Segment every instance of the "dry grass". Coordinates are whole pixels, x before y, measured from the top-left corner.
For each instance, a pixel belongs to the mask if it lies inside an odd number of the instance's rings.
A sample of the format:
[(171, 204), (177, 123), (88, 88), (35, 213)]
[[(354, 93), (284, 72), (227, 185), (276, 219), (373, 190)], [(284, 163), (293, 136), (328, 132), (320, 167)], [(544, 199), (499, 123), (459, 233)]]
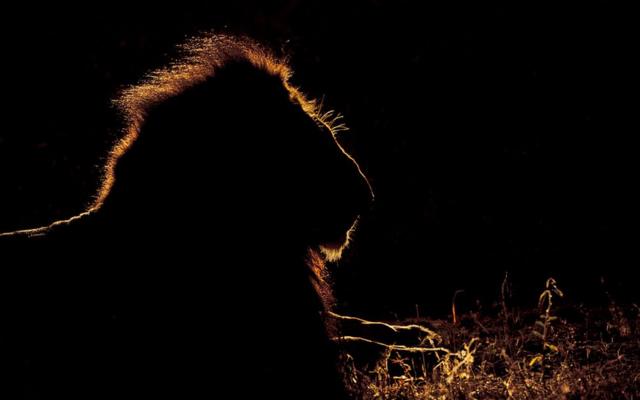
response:
[(563, 306), (556, 301), (563, 295), (553, 279), (549, 279), (540, 296), (538, 309), (523, 312), (507, 304), (505, 292), (508, 285), (506, 278), (502, 286), (502, 299), (494, 310), (483, 312), (468, 311), (461, 314), (457, 313), (454, 301), (451, 321), (416, 318), (399, 324), (370, 321), (333, 314), (334, 318), (343, 320), (344, 335), (336, 338), (343, 348), (343, 370), (346, 383), (355, 398), (364, 400), (383, 399), (640, 399), (640, 308), (634, 304), (624, 308), (611, 300), (606, 308), (596, 309)]

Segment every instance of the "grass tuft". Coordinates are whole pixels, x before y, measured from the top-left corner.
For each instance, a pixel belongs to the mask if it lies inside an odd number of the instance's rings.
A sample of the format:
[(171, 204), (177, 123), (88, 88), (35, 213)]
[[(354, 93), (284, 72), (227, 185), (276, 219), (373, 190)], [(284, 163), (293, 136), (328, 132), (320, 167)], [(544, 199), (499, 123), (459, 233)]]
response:
[(453, 305), (451, 318), (446, 320), (416, 318), (399, 323), (375, 321), (336, 314), (330, 315), (342, 322), (343, 334), (334, 338), (342, 348), (342, 369), (345, 382), (354, 398), (366, 400), (475, 399), (640, 399), (640, 307), (635, 304), (624, 306), (617, 304), (610, 298), (608, 306), (597, 308), (564, 305), (560, 300), (565, 296), (554, 279), (549, 277), (540, 296), (538, 309), (522, 310), (509, 306), (510, 286), (507, 275), (501, 287), (501, 299), (494, 309), (481, 312), (469, 310), (462, 313)]

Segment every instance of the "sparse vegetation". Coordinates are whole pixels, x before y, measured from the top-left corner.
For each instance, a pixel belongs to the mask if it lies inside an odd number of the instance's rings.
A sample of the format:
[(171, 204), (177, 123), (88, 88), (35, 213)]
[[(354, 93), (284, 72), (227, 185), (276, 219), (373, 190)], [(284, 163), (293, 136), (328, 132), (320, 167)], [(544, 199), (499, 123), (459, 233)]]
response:
[(345, 382), (355, 399), (403, 399), (636, 399), (640, 398), (640, 308), (635, 304), (626, 307), (609, 300), (609, 304), (600, 308), (561, 305), (562, 292), (553, 278), (548, 279), (539, 299), (539, 309), (523, 311), (508, 304), (510, 285), (506, 276), (501, 288), (501, 301), (492, 310), (459, 312), (453, 301), (451, 321), (416, 318), (397, 323), (378, 322), (333, 314), (333, 318), (342, 319), (343, 335), (335, 338), (343, 350), (342, 366)]

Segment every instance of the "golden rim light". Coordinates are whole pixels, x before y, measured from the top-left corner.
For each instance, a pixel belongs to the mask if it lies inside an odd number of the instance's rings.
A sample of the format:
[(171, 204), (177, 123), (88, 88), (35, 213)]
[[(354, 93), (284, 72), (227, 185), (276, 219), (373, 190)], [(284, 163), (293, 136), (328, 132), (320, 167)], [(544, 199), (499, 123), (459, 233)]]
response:
[[(292, 102), (299, 105), (306, 114), (331, 133), (340, 151), (353, 162), (360, 174), (367, 184), (373, 197), (373, 191), (370, 183), (357, 162), (341, 145), (336, 138), (337, 133), (349, 129), (341, 121), (341, 116), (333, 111), (324, 111), (322, 102), (307, 98), (299, 88), (290, 83), (293, 72), (286, 60), (278, 57), (251, 39), (221, 34), (209, 34), (193, 38), (179, 47), (182, 56), (167, 66), (151, 72), (138, 84), (127, 88), (113, 101), (123, 115), (125, 123), (122, 137), (117, 140), (109, 152), (102, 170), (102, 177), (99, 187), (90, 204), (81, 212), (66, 219), (57, 220), (41, 227), (5, 232), (0, 232), (0, 237), (24, 235), (30, 236), (41, 235), (58, 226), (70, 224), (100, 210), (116, 182), (115, 169), (118, 161), (131, 147), (138, 137), (147, 113), (153, 106), (178, 95), (188, 89), (204, 82), (215, 75), (216, 71), (230, 61), (244, 60), (260, 70), (280, 78)], [(338, 254), (333, 254), (332, 258), (338, 258)]]

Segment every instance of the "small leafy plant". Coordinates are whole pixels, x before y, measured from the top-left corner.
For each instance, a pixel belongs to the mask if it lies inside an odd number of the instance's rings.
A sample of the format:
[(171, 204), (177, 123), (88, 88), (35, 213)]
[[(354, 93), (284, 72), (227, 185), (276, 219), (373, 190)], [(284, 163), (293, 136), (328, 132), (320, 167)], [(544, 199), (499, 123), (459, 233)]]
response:
[(529, 363), (530, 368), (539, 364), (544, 371), (545, 352), (549, 351), (555, 353), (559, 351), (558, 346), (549, 342), (549, 335), (554, 321), (558, 319), (556, 316), (552, 315), (553, 300), (554, 296), (563, 297), (563, 292), (558, 288), (556, 280), (552, 277), (546, 280), (545, 289), (540, 295), (538, 304), (540, 309), (543, 310), (535, 324), (533, 333), (541, 342), (541, 352), (534, 356)]

